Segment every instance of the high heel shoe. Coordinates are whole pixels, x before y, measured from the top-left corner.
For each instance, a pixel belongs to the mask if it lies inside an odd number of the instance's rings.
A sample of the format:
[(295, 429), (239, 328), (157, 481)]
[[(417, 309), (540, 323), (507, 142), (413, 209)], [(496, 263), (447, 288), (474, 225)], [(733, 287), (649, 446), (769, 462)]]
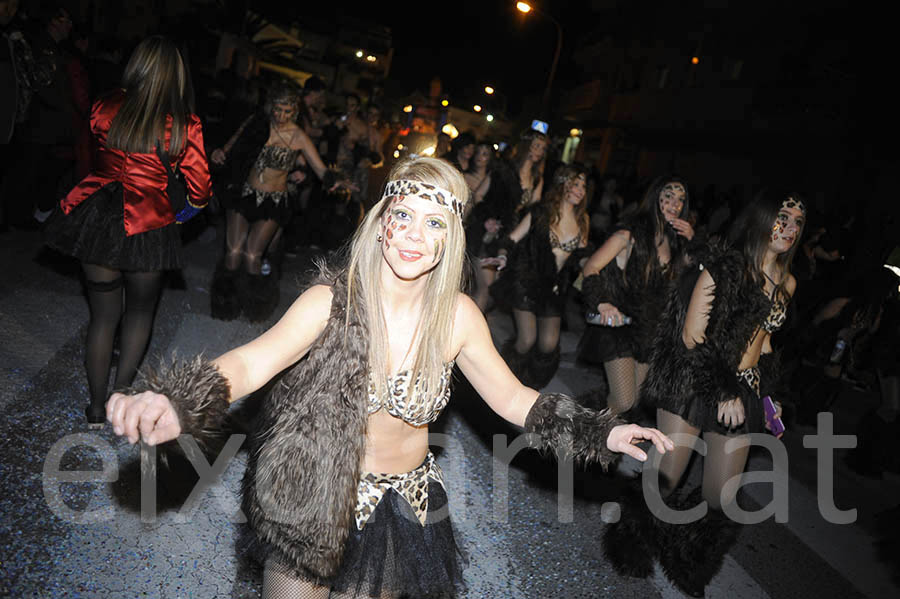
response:
[(85, 413), (88, 429), (93, 430), (100, 430), (104, 428), (106, 421), (105, 409), (101, 409), (100, 413), (93, 410), (93, 406), (89, 404), (85, 409)]

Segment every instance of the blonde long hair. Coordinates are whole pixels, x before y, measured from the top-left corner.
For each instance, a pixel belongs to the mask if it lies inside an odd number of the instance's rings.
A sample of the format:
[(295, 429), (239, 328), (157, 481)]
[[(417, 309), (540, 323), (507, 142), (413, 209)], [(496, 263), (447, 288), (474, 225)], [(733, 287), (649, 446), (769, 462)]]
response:
[[(437, 265), (427, 275), (421, 315), (411, 347), (414, 357), (410, 380), (420, 382), (409, 392), (425, 395), (436, 392), (439, 386), (445, 358), (450, 347), (455, 312), (464, 277), (465, 237), (460, 216), (449, 214), (448, 219), (448, 231), (444, 252)], [(382, 291), (380, 274), (383, 263), (381, 244), (377, 241), (382, 217), (389, 205), (390, 198), (382, 198), (368, 213), (356, 232), (351, 243), (348, 270), (348, 316), (355, 308), (354, 299), (364, 303), (369, 334), (368, 355), (370, 372), (374, 373), (373, 381), (379, 397), (385, 393), (389, 374), (387, 325), (381, 301)], [(385, 183), (401, 179), (414, 180), (442, 187), (464, 202), (468, 200), (468, 188), (461, 174), (447, 160), (425, 157), (402, 160), (393, 167)]]
[(194, 112), (193, 90), (186, 63), (176, 45), (164, 36), (154, 35), (143, 40), (135, 49), (125, 68), (121, 84), (125, 91), (125, 97), (119, 110), (113, 119), (108, 135), (108, 146), (132, 153), (153, 153), (157, 140), (164, 141), (167, 116), (172, 118), (171, 136), (168, 150), (171, 155), (179, 154), (184, 145), (188, 117)]

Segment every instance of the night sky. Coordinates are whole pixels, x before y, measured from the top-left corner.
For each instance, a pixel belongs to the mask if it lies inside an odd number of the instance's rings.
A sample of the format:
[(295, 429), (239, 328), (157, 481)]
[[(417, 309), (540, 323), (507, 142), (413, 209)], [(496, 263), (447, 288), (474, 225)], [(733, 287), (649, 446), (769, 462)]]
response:
[[(527, 16), (517, 11), (513, 0), (453, 0), (443, 3), (397, 1), (361, 3), (338, 1), (304, 5), (298, 14), (319, 18), (334, 19), (342, 13), (391, 28), (395, 52), (390, 75), (391, 80), (410, 92), (417, 89), (425, 94), (434, 75), (441, 78), (444, 91), (454, 97), (460, 97), (490, 84), (506, 95), (512, 110), (520, 103), (522, 94), (532, 93), (539, 94), (543, 91), (556, 43), (556, 28), (547, 18), (533, 14)], [(585, 1), (545, 2), (544, 6), (565, 27), (557, 82), (571, 78), (568, 57), (590, 14)]]

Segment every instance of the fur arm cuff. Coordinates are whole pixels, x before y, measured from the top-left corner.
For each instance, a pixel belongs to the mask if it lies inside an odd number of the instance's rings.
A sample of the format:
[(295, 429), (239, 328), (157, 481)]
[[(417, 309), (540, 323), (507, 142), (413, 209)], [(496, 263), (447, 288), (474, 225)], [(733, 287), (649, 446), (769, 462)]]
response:
[(599, 273), (585, 278), (582, 285), (583, 297), (586, 309), (590, 312), (595, 312), (599, 303), (608, 302), (621, 310), (625, 310), (624, 301), (625, 292), (623, 274), (617, 266), (611, 264)]
[(176, 413), (182, 433), (192, 435), (205, 454), (210, 455), (217, 454), (226, 438), (224, 428), (231, 392), (229, 382), (212, 363), (200, 357), (196, 357), (192, 360), (173, 363), (170, 367), (148, 368), (142, 371), (140, 381), (133, 387), (136, 392), (148, 390), (165, 395), (170, 401)]
[(538, 435), (540, 440), (531, 446), (542, 451), (551, 450), (583, 463), (599, 462), (604, 469), (619, 455), (609, 450), (606, 443), (611, 428), (626, 423), (608, 410), (597, 411), (581, 406), (571, 398), (562, 394), (553, 393), (540, 395), (526, 417), (524, 428), (526, 432)]

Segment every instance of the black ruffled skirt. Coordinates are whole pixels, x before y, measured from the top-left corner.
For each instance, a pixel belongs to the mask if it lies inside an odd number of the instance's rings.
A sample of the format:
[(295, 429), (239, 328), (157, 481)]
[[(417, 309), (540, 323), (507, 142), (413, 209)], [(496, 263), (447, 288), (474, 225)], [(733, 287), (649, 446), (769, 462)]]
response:
[(355, 519), (351, 524), (341, 564), (337, 572), (327, 580), (295, 572), (276, 551), (272, 551), (253, 534), (249, 527), (243, 528), (243, 538), (238, 542), (239, 550), (252, 563), (270, 569), (284, 580), (299, 580), (330, 588), (334, 597), (452, 598), (464, 593), (463, 566), (465, 559), (456, 543), (447, 509), (447, 495), (439, 482), (429, 481), (426, 523), (423, 527), (407, 500), (393, 489), (387, 490), (361, 531), (357, 529)]
[(250, 222), (265, 220), (273, 220), (282, 226), (288, 224), (293, 216), (295, 199), (288, 191), (282, 192), (256, 192), (251, 190), (247, 184), (230, 190), (226, 195), (225, 207), (239, 213)]
[(718, 405), (708, 403), (696, 398), (688, 402), (677, 401), (668, 396), (662, 398), (656, 403), (656, 407), (677, 415), (693, 426), (703, 431), (713, 432), (725, 435), (731, 435), (766, 432), (765, 425), (765, 413), (762, 400), (756, 390), (743, 380), (738, 384), (741, 390), (740, 399), (744, 405), (745, 419), (743, 425), (730, 430), (718, 422)]
[(425, 527), (421, 525), (409, 503), (393, 489), (388, 490), (361, 531), (353, 524), (347, 541), (342, 565), (331, 582), (332, 591), (376, 597), (454, 597), (463, 590), (462, 564), (464, 559), (455, 540), (447, 508), (448, 498), (440, 483), (431, 480), (428, 486), (428, 510)]
[(100, 265), (118, 270), (143, 272), (180, 269), (182, 265), (182, 244), (179, 228), (175, 223), (134, 235), (127, 235), (124, 226), (124, 208), (123, 189), (121, 183), (113, 182), (101, 188), (65, 215), (57, 205), (44, 229), (45, 243), (50, 247), (83, 263)]
[[(606, 362), (621, 358), (636, 358), (643, 353), (638, 350), (633, 325), (627, 325), (615, 327), (587, 324), (579, 341), (577, 352), (578, 361), (599, 366)], [(644, 363), (649, 359), (649, 355), (643, 360), (637, 360)]]

